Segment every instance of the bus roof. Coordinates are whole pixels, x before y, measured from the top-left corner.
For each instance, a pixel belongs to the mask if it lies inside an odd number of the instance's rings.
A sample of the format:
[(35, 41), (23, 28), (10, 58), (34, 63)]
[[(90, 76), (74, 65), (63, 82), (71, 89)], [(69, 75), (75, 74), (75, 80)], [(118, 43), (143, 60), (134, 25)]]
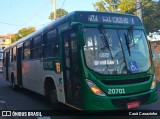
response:
[(129, 14), (118, 13), (108, 12), (89, 11), (74, 11), (62, 17), (57, 19), (54, 21), (50, 22), (50, 23), (39, 30), (36, 31), (23, 38), (15, 42), (6, 48), (5, 47), (4, 51), (11, 47), (15, 46), (15, 45), (20, 43), (27, 39), (31, 38), (31, 37), (43, 32), (44, 31), (53, 28), (55, 28), (60, 25), (67, 22), (67, 21), (71, 23), (72, 22), (78, 22), (86, 24), (103, 24), (126, 25), (134, 25), (141, 26), (142, 24), (140, 20), (137, 16)]

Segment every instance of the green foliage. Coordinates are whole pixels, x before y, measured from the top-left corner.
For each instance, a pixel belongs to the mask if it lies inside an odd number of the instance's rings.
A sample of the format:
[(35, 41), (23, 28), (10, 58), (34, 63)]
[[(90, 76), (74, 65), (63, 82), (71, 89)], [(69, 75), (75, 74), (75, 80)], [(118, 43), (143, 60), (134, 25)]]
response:
[[(60, 8), (56, 10), (56, 17), (59, 18), (69, 13), (63, 9)], [(49, 18), (49, 19), (53, 20), (54, 18), (54, 12), (51, 12)]]
[[(142, 14), (143, 22), (146, 28), (147, 33), (157, 31), (159, 28), (160, 30), (160, 21), (159, 23), (160, 16), (160, 12), (157, 11), (160, 11), (160, 0), (159, 1), (145, 0), (141, 0), (142, 4)], [(102, 0), (100, 1), (99, 1), (93, 4), (93, 5), (97, 11), (105, 11), (116, 12), (127, 13), (131, 13), (136, 15), (136, 0)]]
[[(119, 3), (118, 7), (120, 10), (120, 12), (125, 13), (131, 13), (136, 9), (135, 4), (135, 0), (122, 0), (120, 4)], [(135, 12), (132, 14), (137, 14)]]
[(35, 27), (30, 27), (26, 28), (23, 28), (18, 31), (18, 35), (22, 38), (28, 35), (36, 30)]
[(120, 0), (102, 0), (100, 1), (99, 1), (94, 4), (93, 5), (97, 11), (105, 11), (118, 12), (119, 11), (118, 6), (120, 2)]
[(22, 38), (28, 35), (36, 30), (35, 27), (27, 27), (29, 28), (24, 28), (20, 29), (17, 33), (13, 35), (11, 39), (12, 39), (12, 43), (20, 39), (21, 38)]
[(16, 42), (19, 38), (20, 39), (19, 35), (16, 33), (17, 34), (13, 34), (11, 38), (12, 43)]
[(93, 5), (97, 12), (98, 11), (108, 11), (107, 8), (106, 6), (105, 8), (105, 2), (101, 0), (102, 1), (99, 1), (94, 4)]
[(143, 22), (146, 28), (147, 33), (151, 32), (155, 32), (159, 30), (160, 28), (160, 21), (159, 23), (160, 19), (160, 11), (159, 13), (160, 9), (160, 1), (156, 2), (152, 2), (152, 5), (147, 7), (146, 9), (143, 9)]
[[(136, 14), (136, 0), (102, 0), (98, 2), (97, 2), (94, 4), (93, 4), (96, 10), (101, 11), (107, 11), (116, 12), (127, 13), (131, 13)], [(149, 0), (141, 0), (142, 4), (145, 4), (145, 7), (152, 5), (150, 4), (152, 3), (147, 1)]]

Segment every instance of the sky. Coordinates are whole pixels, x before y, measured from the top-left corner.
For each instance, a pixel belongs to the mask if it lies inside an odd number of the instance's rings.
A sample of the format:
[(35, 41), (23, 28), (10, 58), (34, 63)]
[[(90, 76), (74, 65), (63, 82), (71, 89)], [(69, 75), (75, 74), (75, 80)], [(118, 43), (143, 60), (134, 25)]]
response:
[[(51, 0), (0, 0), (0, 35), (4, 35), (12, 33), (17, 33), (19, 29), (31, 26), (37, 27), (35, 28), (38, 29), (52, 21), (49, 18), (50, 13), (52, 12), (54, 8), (52, 2), (51, 4)], [(56, 7), (57, 9), (60, 8), (64, 9), (70, 13), (70, 12), (78, 10), (85, 11), (95, 11), (95, 10), (92, 4), (98, 1), (99, 0), (56, 0)]]

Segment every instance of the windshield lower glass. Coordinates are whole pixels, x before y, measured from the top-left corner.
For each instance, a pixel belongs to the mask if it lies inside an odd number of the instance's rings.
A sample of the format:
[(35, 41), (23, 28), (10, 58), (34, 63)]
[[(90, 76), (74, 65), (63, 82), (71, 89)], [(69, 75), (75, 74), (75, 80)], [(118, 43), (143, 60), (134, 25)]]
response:
[(86, 64), (90, 69), (98, 73), (106, 75), (117, 75), (121, 74), (138, 73), (147, 71), (150, 67), (150, 59), (149, 52), (146, 39), (143, 30), (125, 29), (106, 29), (99, 27), (101, 28), (84, 28), (85, 40), (84, 52)]

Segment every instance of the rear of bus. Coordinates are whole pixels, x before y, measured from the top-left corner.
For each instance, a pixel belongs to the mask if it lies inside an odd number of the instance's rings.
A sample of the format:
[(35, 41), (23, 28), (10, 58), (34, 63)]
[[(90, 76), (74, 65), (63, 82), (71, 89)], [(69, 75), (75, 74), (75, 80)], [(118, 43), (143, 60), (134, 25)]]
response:
[(92, 12), (81, 12), (77, 14), (80, 23), (83, 30), (83, 38), (80, 39), (83, 43), (81, 55), (82, 61), (83, 69), (82, 69), (84, 82), (82, 87), (83, 93), (84, 110), (106, 110), (127, 109), (136, 108), (142, 105), (151, 103), (157, 101), (157, 96), (156, 81), (154, 71), (153, 61), (152, 61), (150, 48), (147, 41), (143, 26), (141, 22), (137, 16), (121, 14), (110, 13)]

